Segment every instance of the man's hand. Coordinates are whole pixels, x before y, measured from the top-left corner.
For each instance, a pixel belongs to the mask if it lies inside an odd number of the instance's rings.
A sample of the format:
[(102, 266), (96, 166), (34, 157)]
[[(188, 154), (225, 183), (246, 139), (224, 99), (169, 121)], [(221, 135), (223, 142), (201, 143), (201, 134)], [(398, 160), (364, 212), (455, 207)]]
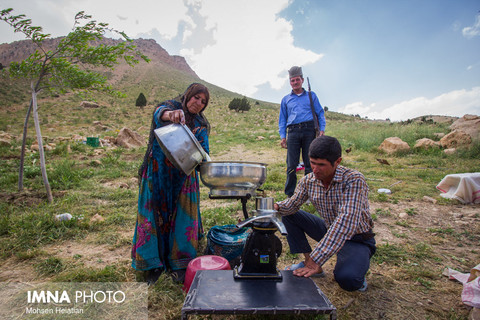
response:
[(312, 260), (308, 259), (305, 263), (305, 267), (294, 270), (293, 273), (296, 276), (305, 277), (309, 277), (314, 275), (323, 271), (321, 267)]
[(282, 138), (284, 139), (281, 139), (280, 146), (283, 148), (287, 149), (287, 143), (286, 138)]

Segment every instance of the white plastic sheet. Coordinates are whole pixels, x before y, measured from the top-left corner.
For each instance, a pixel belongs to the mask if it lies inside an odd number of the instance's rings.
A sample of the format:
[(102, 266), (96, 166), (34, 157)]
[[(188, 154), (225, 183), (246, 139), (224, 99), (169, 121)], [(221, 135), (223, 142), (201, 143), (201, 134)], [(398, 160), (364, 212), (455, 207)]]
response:
[(444, 275), (448, 276), (450, 280), (451, 279), (455, 279), (463, 284), (462, 297), (462, 302), (467, 305), (477, 308), (480, 308), (480, 264), (471, 269), (471, 273), (462, 273), (458, 271), (449, 268), (444, 271)]
[(440, 195), (441, 196), (448, 199), (454, 199), (458, 200), (463, 203), (480, 203), (480, 172), (476, 172), (474, 173), (469, 173), (451, 174), (444, 177), (436, 187), (436, 188), (442, 192)]

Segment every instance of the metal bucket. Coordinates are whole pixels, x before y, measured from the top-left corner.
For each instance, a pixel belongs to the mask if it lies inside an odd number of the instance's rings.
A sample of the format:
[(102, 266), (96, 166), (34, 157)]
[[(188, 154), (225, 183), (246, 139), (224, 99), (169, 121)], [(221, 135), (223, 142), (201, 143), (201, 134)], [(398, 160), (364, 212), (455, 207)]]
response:
[(158, 142), (163, 151), (169, 160), (174, 164), (177, 169), (182, 170), (185, 174), (189, 175), (195, 168), (199, 164), (204, 160), (208, 158), (208, 156), (198, 141), (188, 127), (182, 124), (171, 124), (154, 130), (155, 135)]

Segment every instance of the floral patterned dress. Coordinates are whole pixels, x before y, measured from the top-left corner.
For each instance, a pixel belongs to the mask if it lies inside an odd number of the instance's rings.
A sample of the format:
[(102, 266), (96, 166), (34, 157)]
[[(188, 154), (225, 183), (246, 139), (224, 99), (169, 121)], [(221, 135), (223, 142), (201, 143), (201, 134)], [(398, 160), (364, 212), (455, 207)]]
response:
[[(171, 270), (186, 269), (189, 262), (197, 256), (199, 238), (203, 237), (203, 229), (201, 221), (199, 201), (199, 177), (196, 169), (188, 176), (181, 171), (177, 169), (167, 158), (156, 140), (152, 144), (152, 151), (148, 158), (147, 165), (143, 172), (139, 188), (138, 209), (136, 225), (133, 241), (132, 254), (132, 267), (137, 270), (147, 270), (159, 268), (163, 270)], [(209, 148), (207, 128), (201, 125), (200, 119), (196, 116), (192, 132), (198, 140), (206, 152), (209, 153)], [(170, 123), (162, 121), (159, 116), (165, 109), (182, 109), (181, 103), (170, 99), (168, 107), (164, 105), (159, 106), (154, 114), (155, 128), (161, 127)]]

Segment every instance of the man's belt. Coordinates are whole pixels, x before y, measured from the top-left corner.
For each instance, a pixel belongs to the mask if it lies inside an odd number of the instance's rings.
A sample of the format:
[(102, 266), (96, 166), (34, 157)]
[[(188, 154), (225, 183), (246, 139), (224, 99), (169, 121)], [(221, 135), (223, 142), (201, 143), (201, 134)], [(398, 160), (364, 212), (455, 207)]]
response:
[(287, 129), (302, 128), (315, 128), (314, 122), (312, 121), (306, 121), (308, 122), (303, 122), (295, 124), (288, 125), (287, 128)]

